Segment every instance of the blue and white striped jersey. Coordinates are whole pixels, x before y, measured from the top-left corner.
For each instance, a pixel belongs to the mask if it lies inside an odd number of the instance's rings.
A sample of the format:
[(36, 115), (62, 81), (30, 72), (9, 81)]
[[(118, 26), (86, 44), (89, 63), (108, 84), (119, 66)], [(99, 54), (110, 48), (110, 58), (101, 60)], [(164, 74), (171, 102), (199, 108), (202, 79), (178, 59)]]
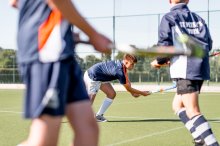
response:
[(95, 81), (103, 81), (103, 82), (107, 81), (120, 80), (118, 81), (122, 84), (130, 83), (128, 79), (127, 71), (125, 67), (122, 62), (123, 61), (116, 60), (114, 61), (107, 61), (98, 63), (94, 65), (87, 70), (90, 78)]
[(176, 30), (179, 29), (181, 33), (183, 33), (189, 35), (198, 42), (203, 45), (203, 49), (204, 48), (206, 52), (206, 56), (202, 59), (198, 58), (183, 56), (178, 56), (171, 58), (171, 63), (170, 70), (171, 78), (180, 78), (194, 80), (206, 80), (210, 79), (210, 75), (209, 58), (208, 54), (212, 47), (212, 41), (209, 30), (205, 22), (201, 17), (194, 13), (190, 11), (185, 3), (180, 3), (171, 8), (171, 11), (163, 16), (159, 29), (159, 36), (158, 45), (163, 46), (170, 46), (174, 45), (175, 47), (175, 39), (174, 35), (178, 35)]

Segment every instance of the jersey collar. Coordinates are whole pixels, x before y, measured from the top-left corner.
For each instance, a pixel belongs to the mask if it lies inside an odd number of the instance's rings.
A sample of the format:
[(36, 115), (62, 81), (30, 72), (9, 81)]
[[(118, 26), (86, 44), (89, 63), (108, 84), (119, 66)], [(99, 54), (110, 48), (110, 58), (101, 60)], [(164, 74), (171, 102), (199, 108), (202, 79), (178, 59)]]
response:
[(169, 10), (172, 11), (173, 11), (177, 9), (188, 9), (188, 7), (186, 3), (180, 3), (175, 5)]

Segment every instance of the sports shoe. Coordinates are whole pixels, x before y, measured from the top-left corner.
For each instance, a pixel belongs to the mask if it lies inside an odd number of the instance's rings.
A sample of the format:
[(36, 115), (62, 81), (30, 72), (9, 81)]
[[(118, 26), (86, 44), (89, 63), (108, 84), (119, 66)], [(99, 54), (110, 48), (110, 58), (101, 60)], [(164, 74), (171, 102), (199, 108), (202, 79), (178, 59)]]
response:
[(204, 141), (205, 140), (201, 140), (203, 141), (197, 142), (194, 141), (195, 146), (207, 146)]
[(107, 122), (107, 119), (102, 115), (96, 115), (95, 117), (97, 122)]

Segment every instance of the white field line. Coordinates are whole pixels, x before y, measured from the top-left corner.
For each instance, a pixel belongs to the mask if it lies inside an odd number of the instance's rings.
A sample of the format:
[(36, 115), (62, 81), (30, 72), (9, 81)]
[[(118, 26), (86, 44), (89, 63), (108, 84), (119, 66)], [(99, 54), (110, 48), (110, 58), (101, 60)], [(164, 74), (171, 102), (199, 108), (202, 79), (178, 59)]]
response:
[(211, 121), (214, 123), (220, 123), (220, 119), (219, 121)]
[(123, 144), (139, 140), (146, 138), (149, 138), (150, 137), (159, 135), (167, 133), (178, 130), (184, 128), (184, 126), (180, 126), (182, 127), (178, 127), (171, 129), (162, 131), (153, 133), (151, 134), (149, 134), (142, 136), (131, 139), (129, 139), (115, 143), (107, 145), (108, 146), (114, 146)]
[(4, 107), (0, 108), (0, 111), (5, 111), (3, 110), (8, 111), (9, 109), (9, 111), (13, 110), (13, 111), (21, 108), (19, 106), (15, 106), (11, 107), (13, 106), (7, 106), (9, 107)]
[[(130, 104), (141, 103), (145, 104), (144, 103), (150, 102), (151, 99), (146, 99), (148, 100), (138, 100), (140, 101), (136, 100), (124, 102), (116, 102), (111, 105), (111, 106), (125, 104)], [(156, 99), (156, 101), (167, 101), (168, 99), (167, 98), (161, 99), (162, 98), (158, 99), (160, 98)], [(155, 100), (155, 99), (154, 98), (154, 100)]]
[[(142, 98), (147, 98), (143, 101), (144, 100), (138, 100), (138, 99), (131, 101), (129, 101), (125, 102), (127, 101), (123, 102), (124, 101), (120, 102), (115, 102), (110, 106), (114, 106), (124, 104), (131, 104), (140, 103), (144, 103), (150, 101), (152, 99), (156, 100), (157, 101), (165, 101), (169, 100), (170, 97), (166, 97), (162, 98), (161, 97), (157, 98), (158, 97), (153, 97), (149, 96), (151, 97), (145, 96), (147, 97), (139, 97)], [(205, 97), (209, 95), (220, 95), (219, 93), (213, 93), (211, 94), (206, 95), (202, 94), (199, 96), (205, 96)], [(94, 105), (97, 106), (101, 106), (99, 105)], [(157, 93), (160, 94), (162, 93)]]
[(23, 112), (10, 111), (6, 111), (2, 110), (4, 111), (0, 111), (0, 113), (7, 113), (18, 114), (22, 114)]

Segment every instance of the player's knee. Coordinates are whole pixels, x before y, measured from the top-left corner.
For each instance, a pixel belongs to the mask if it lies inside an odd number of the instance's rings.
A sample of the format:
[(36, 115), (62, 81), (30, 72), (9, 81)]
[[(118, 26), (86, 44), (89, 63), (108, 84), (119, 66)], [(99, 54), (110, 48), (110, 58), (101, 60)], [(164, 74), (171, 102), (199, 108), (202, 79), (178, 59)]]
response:
[(172, 109), (175, 115), (176, 114), (178, 113), (178, 110), (174, 108)]
[(189, 117), (190, 118), (194, 117), (201, 114), (201, 113), (198, 109), (194, 108), (196, 109), (189, 109), (187, 113)]
[(176, 106), (178, 105), (172, 105), (172, 109), (175, 114), (179, 113), (177, 112), (183, 107)]
[(99, 129), (98, 125), (96, 121), (92, 122), (90, 124), (86, 129), (85, 131), (84, 129), (85, 134), (84, 132), (84, 136), (87, 135), (89, 137), (94, 136), (94, 138), (97, 138), (99, 135)]
[(113, 91), (107, 94), (107, 96), (108, 98), (113, 99), (116, 97), (116, 93), (117, 92)]
[(95, 135), (99, 135), (99, 128), (97, 122), (95, 122), (93, 126), (93, 130), (95, 134)]
[(173, 101), (172, 105), (172, 109), (175, 114), (179, 112), (182, 108), (184, 108), (183, 104), (182, 104), (178, 102)]
[[(87, 124), (83, 126), (85, 127), (78, 128), (78, 131), (75, 131), (75, 137), (74, 142), (73, 140), (74, 145), (82, 145), (84, 146), (91, 145), (93, 146), (98, 145), (99, 131), (98, 125), (96, 121), (94, 119), (91, 123), (91, 121)], [(88, 139), (84, 140), (82, 139), (85, 139), (85, 137)]]

